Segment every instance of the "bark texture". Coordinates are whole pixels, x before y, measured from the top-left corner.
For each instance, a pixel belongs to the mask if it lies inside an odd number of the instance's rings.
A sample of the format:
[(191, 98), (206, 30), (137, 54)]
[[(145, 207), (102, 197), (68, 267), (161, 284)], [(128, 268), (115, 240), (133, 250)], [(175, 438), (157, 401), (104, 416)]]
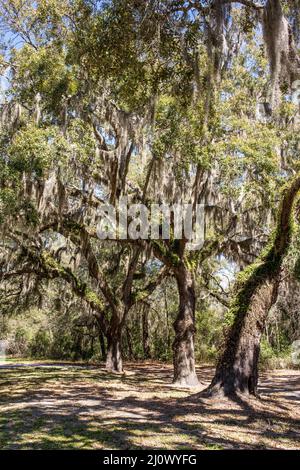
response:
[(109, 334), (107, 344), (108, 342), (107, 348), (106, 367), (107, 371), (117, 373), (123, 373), (123, 364), (121, 350), (121, 332), (115, 331), (113, 334)]
[(215, 394), (220, 392), (227, 396), (233, 395), (238, 392), (243, 393), (257, 395), (258, 371), (258, 364), (260, 349), (260, 343), (268, 312), (276, 297), (276, 284), (270, 280), (267, 280), (258, 288), (254, 294), (249, 307), (246, 311), (240, 313), (236, 318), (229, 334), (225, 350), (217, 366), (216, 372), (210, 388), (210, 392)]
[(178, 286), (179, 296), (179, 310), (178, 315), (174, 323), (175, 337), (173, 344), (174, 377), (173, 383), (180, 386), (195, 386), (199, 384), (195, 368), (194, 342), (195, 330), (195, 293), (194, 280), (190, 271), (182, 264), (176, 271), (175, 274)]

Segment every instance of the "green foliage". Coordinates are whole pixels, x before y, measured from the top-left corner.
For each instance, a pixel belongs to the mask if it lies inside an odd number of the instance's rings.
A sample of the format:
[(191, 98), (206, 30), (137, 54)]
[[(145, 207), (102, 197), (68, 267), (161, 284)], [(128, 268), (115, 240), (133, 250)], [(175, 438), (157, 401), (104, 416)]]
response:
[(280, 338), (280, 346), (272, 346), (267, 340), (264, 336), (261, 341), (260, 362), (260, 367), (264, 369), (286, 368), (293, 367), (291, 359), (291, 347), (290, 343), (284, 335), (281, 331)]
[(9, 351), (11, 354), (23, 356), (29, 354), (30, 333), (26, 327), (27, 326), (18, 326), (15, 331), (15, 335), (14, 340), (10, 345)]
[(1, 327), (3, 339), (8, 339), (9, 344), (7, 353), (16, 356), (38, 358), (59, 359), (70, 360), (79, 359), (88, 360), (94, 357), (100, 356), (100, 349), (98, 339), (92, 322), (91, 326), (84, 316), (72, 311), (63, 313), (55, 310), (49, 310), (45, 309), (32, 309), (17, 316), (13, 316), (6, 319), (5, 328)]
[(29, 353), (31, 357), (45, 358), (50, 356), (51, 337), (49, 333), (50, 332), (42, 328), (37, 331), (35, 335), (32, 339), (29, 345)]
[(8, 216), (15, 213), (17, 207), (17, 203), (16, 196), (14, 190), (9, 188), (4, 188), (6, 189), (0, 189), (0, 225), (4, 223)]
[(218, 143), (214, 142), (217, 134), (218, 121), (216, 116), (214, 121), (210, 114), (210, 130), (208, 131), (205, 112), (205, 97), (189, 106), (180, 102), (177, 96), (167, 95), (162, 95), (158, 101), (157, 106), (155, 119), (156, 131), (156, 138), (153, 144), (153, 152), (157, 157), (162, 158), (166, 155), (171, 154), (177, 154), (181, 157), (177, 164), (177, 176), (179, 183), (184, 174), (188, 174), (189, 164), (194, 163), (200, 164), (203, 168), (207, 169), (211, 167), (213, 160), (218, 155)]
[(38, 92), (39, 93), (43, 104), (48, 110), (55, 110), (59, 112), (62, 101), (75, 94), (77, 91), (79, 84), (71, 68), (66, 63), (65, 53), (52, 45), (42, 46), (35, 50), (29, 45), (25, 45), (20, 50), (16, 51), (13, 59), (16, 67), (13, 79), (14, 88), (13, 89), (14, 94), (17, 99), (29, 103), (34, 103)]
[(76, 157), (76, 161), (81, 164), (88, 167), (94, 163), (96, 146), (95, 140), (93, 132), (92, 127), (81, 119), (76, 118), (71, 121), (68, 135), (71, 143), (72, 141), (72, 149), (73, 157)]
[(31, 124), (19, 130), (14, 137), (8, 149), (8, 153), (10, 158), (10, 166), (13, 170), (22, 174), (24, 172), (39, 177), (43, 176), (46, 172), (56, 160), (57, 150), (53, 144), (57, 135), (57, 130), (51, 127), (46, 129), (39, 128), (32, 124)]
[(196, 311), (196, 327), (197, 333), (195, 345), (197, 359), (201, 362), (209, 362), (207, 363), (215, 362), (219, 355), (220, 349), (224, 339), (224, 313), (216, 308), (207, 308), (200, 311)]

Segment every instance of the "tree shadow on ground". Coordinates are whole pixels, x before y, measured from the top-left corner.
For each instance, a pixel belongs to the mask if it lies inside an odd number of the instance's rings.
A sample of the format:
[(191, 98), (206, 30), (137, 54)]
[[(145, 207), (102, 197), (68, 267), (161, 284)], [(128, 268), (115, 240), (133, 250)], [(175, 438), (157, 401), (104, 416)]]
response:
[[(170, 386), (172, 368), (159, 364), (137, 365), (128, 365), (129, 375), (117, 376), (105, 372), (103, 368), (22, 368), (0, 371), (0, 449), (53, 449), (57, 448), (154, 449), (260, 448), (299, 448), (300, 417), (298, 413), (290, 414), (298, 404), (297, 395), (300, 373), (293, 375), (288, 373), (263, 377), (261, 389), (267, 397), (262, 400), (246, 400), (240, 397), (233, 401), (203, 399), (196, 393)], [(198, 370), (200, 380), (207, 385), (214, 369), (204, 366)], [(287, 396), (282, 397), (287, 383)], [(273, 385), (276, 392), (270, 397)]]

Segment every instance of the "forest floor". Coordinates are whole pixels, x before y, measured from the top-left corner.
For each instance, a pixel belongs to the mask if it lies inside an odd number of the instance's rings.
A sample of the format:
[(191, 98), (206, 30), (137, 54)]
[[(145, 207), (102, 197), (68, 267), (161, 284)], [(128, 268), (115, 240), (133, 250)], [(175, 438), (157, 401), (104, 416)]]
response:
[(9, 362), (0, 366), (0, 449), (194, 449), (300, 449), (300, 370), (277, 370), (261, 374), (260, 389), (261, 399), (205, 399), (198, 396), (200, 390), (209, 383), (213, 373), (213, 367), (198, 367), (198, 375), (202, 384), (199, 388), (191, 390), (177, 388), (171, 385), (172, 366), (158, 363), (126, 363), (126, 375), (114, 375), (106, 373), (103, 366), (90, 366), (67, 363), (21, 361), (21, 364)]

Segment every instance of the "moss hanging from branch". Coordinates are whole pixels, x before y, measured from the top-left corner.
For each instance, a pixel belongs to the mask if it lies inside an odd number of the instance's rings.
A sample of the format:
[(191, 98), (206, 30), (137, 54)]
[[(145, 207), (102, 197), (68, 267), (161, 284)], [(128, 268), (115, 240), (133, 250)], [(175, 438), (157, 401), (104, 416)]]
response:
[(280, 97), (280, 86), (286, 83), (290, 86), (299, 74), (299, 59), (294, 42), (292, 29), (284, 15), (280, 0), (268, 0), (265, 7), (263, 15), (263, 33), (270, 64), (271, 74), (271, 86), (270, 97), (271, 107), (274, 108), (278, 105)]

